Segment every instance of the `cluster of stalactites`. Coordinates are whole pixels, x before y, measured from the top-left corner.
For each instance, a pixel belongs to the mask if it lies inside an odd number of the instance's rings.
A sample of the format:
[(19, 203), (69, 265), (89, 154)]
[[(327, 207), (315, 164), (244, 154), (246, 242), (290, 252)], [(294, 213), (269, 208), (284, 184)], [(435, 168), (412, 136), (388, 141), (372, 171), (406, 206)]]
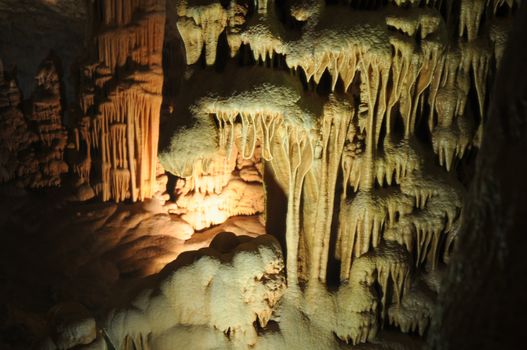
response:
[[(335, 296), (337, 307), (335, 334), (342, 340), (354, 345), (373, 339), (381, 325), (389, 311), (400, 305), (407, 291), (411, 266), (408, 263), (409, 259), (408, 254), (404, 248), (396, 243), (387, 242), (373, 251), (354, 260), (349, 277), (340, 287)], [(375, 286), (381, 287), (380, 301)]]
[(109, 68), (112, 72), (118, 67), (123, 67), (128, 59), (140, 66), (151, 66), (155, 65), (160, 67), (162, 64), (162, 50), (164, 38), (164, 34), (165, 16), (163, 12), (152, 12), (147, 15), (139, 16), (132, 24), (109, 28), (97, 35), (97, 50), (99, 62)]
[(264, 193), (262, 185), (263, 166), (261, 160), (261, 146), (257, 145), (252, 158), (244, 158), (239, 151), (241, 140), (241, 125), (234, 125), (235, 141), (231, 146), (230, 155), (226, 154), (225, 148), (218, 150), (207, 165), (207, 172), (203, 174), (202, 159), (187, 165), (192, 166), (192, 175), (179, 178), (176, 183), (176, 195), (175, 204), (176, 208), (170, 209), (170, 212), (178, 214), (196, 230), (202, 229), (225, 222), (230, 217), (240, 215), (254, 215), (264, 212)]
[[(236, 160), (234, 155), (238, 154), (241, 159), (250, 160), (254, 158), (256, 152), (265, 161), (272, 161), (277, 150), (275, 144), (283, 144), (288, 150), (291, 145), (301, 139), (311, 142), (307, 136), (308, 130), (296, 125), (285, 122), (284, 113), (276, 110), (262, 110), (236, 111), (212, 105), (204, 109), (208, 118), (211, 113), (216, 120), (219, 127), (218, 134), (217, 150), (198, 159), (182, 160), (178, 161), (178, 166), (174, 169), (178, 176), (189, 178), (192, 189), (196, 187), (201, 188), (199, 184), (201, 176), (209, 174), (217, 174), (230, 167), (229, 164)], [(211, 183), (211, 188), (205, 192), (218, 192), (225, 184), (225, 177), (216, 177), (218, 182)]]
[(349, 196), (343, 195), (341, 200), (336, 255), (341, 261), (341, 280), (347, 280), (353, 259), (367, 253), (373, 248), (378, 247), (383, 240), (393, 240), (406, 247), (409, 252), (415, 255), (415, 261), (418, 266), (426, 262), (432, 267), (436, 266), (443, 237), (451, 237), (456, 227), (462, 205), (463, 193), (458, 183), (443, 169), (434, 165), (415, 139), (396, 144), (386, 138), (383, 152), (379, 152), (372, 164), (368, 159), (367, 152), (344, 162), (351, 163), (354, 174), (344, 178), (344, 187), (353, 186), (348, 177), (354, 176), (362, 179), (367, 173), (376, 171), (378, 185), (389, 184), (384, 188), (361, 189)]
[(242, 44), (250, 47), (256, 61), (260, 60), (264, 62), (269, 59), (272, 60), (275, 54), (285, 54), (287, 50), (286, 44), (284, 38), (286, 33), (284, 29), (277, 20), (276, 8), (275, 1), (258, 1), (258, 15), (254, 16), (247, 21), (239, 21), (229, 26), (227, 30), (227, 39), (230, 49), (231, 57), (234, 57), (238, 52)]
[[(297, 268), (295, 260), (298, 255), (297, 245), (300, 239), (301, 221), (301, 197), (304, 179), (311, 166), (313, 159), (313, 150), (309, 127), (309, 123), (301, 125), (298, 119), (291, 116), (299, 113), (297, 105), (280, 105), (280, 101), (267, 101), (261, 104), (268, 107), (259, 108), (249, 107), (245, 110), (242, 106), (250, 106), (246, 98), (254, 103), (254, 100), (242, 94), (237, 102), (235, 98), (225, 99), (204, 99), (193, 106), (193, 112), (200, 114), (197, 124), (203, 126), (206, 133), (209, 128), (205, 120), (214, 114), (219, 126), (218, 147), (218, 152), (210, 152), (195, 159), (194, 155), (188, 155), (189, 159), (183, 160), (184, 164), (178, 161), (167, 160), (167, 165), (194, 182), (200, 178), (199, 174), (210, 174), (218, 159), (223, 159), (217, 155), (222, 154), (226, 165), (229, 161), (234, 147), (238, 150), (241, 159), (252, 159), (257, 151), (263, 160), (269, 162), (276, 171), (277, 180), (287, 194), (288, 202), (286, 233), (286, 237), (288, 252), (288, 268), (291, 285), (295, 285)], [(187, 151), (180, 143), (179, 148), (180, 156)], [(179, 142), (185, 144), (191, 140), (176, 138)], [(281, 95), (275, 98), (285, 98)], [(187, 132), (182, 130), (182, 135)], [(188, 135), (192, 136), (192, 130)]]
[(95, 17), (102, 27), (112, 28), (123, 27), (130, 25), (134, 25), (136, 20), (140, 17), (151, 15), (153, 13), (165, 11), (165, 0), (95, 0), (93, 5)]
[(239, 113), (228, 111), (219, 111), (216, 115), (219, 125), (219, 143), (220, 147), (230, 150), (234, 141), (234, 126), (239, 119), (241, 127), (241, 140), (240, 153), (244, 159), (249, 159), (253, 158), (257, 143), (259, 143), (262, 150), (262, 158), (268, 161), (272, 159), (271, 147), (276, 131), (281, 125), (283, 121), (283, 116), (279, 113), (266, 113), (266, 111), (246, 112)]
[[(218, 119), (220, 148), (228, 150), (233, 138), (230, 133), (236, 123), (241, 123), (243, 146), (240, 152), (244, 157), (252, 155), (257, 139), (262, 141), (262, 155), (288, 199), (286, 230), (288, 282), (290, 288), (297, 288), (298, 278), (325, 282), (329, 257), (333, 252), (340, 263), (341, 288), (338, 293), (337, 336), (354, 344), (366, 341), (376, 334), (378, 313), (406, 331), (414, 329), (424, 332), (432, 313), (418, 306), (422, 297), (408, 294), (410, 266), (435, 271), (441, 261), (446, 262), (460, 225), (464, 189), (455, 177), (456, 159), (462, 159), (470, 148), (478, 145), (487, 97), (486, 89), (492, 73), (492, 63), (499, 61), (505, 43), (507, 27), (493, 17), (501, 6), (515, 7), (515, 1), (494, 1), (466, 0), (447, 4), (447, 19), (439, 11), (440, 1), (401, 0), (380, 9), (378, 18), (366, 23), (369, 32), (365, 34), (355, 11), (334, 5), (333, 10), (350, 11), (350, 18), (326, 14), (332, 6), (322, 6), (311, 14), (298, 7), (297, 15), (307, 22), (300, 40), (284, 41), (277, 29), (278, 21), (273, 11), (259, 11), (241, 25), (230, 27), (225, 14), (193, 8), (193, 17), (202, 16), (199, 23), (221, 22), (222, 31), (226, 28), (231, 52), (235, 55), (242, 43), (250, 47), (256, 60), (283, 53), (287, 65), (294, 69), (301, 68), (308, 80), (318, 84), (327, 72), (331, 78), (331, 90), (335, 91), (340, 83), (346, 96), (356, 95), (358, 101), (340, 99), (331, 94), (318, 123), (319, 129), (312, 133), (287, 125), (283, 114), (266, 111), (247, 112), (240, 108), (210, 110)], [(197, 62), (201, 54), (186, 32), (180, 28), (187, 51), (187, 63)], [(432, 149), (428, 151), (416, 128), (428, 125)], [(372, 287), (375, 280), (381, 288), (381, 311), (377, 310), (378, 299)], [(329, 214), (340, 200), (340, 212), (335, 223)], [(460, 10), (459, 23), (453, 24), (451, 11)], [(330, 238), (336, 226), (336, 249), (331, 249)], [(473, 93), (479, 105), (475, 109), (467, 102)], [(490, 31), (481, 30), (482, 23), (491, 26)], [(207, 64), (213, 64), (213, 56), (207, 54)], [(460, 32), (449, 35), (452, 26)], [(364, 302), (358, 306), (350, 300)], [(339, 189), (341, 197), (335, 200)]]
[(462, 37), (466, 35), (468, 41), (476, 40), (481, 33), (481, 23), (484, 18), (488, 19), (496, 16), (498, 10), (506, 7), (509, 11), (520, 5), (521, 0), (490, 0), (486, 1), (482, 0), (460, 0), (459, 36)]
[(101, 13), (101, 22), (108, 26), (121, 26), (126, 25), (131, 23), (135, 12), (141, 5), (141, 3), (146, 1), (136, 0), (129, 0), (125, 1), (119, 0), (106, 0), (104, 1), (95, 1), (96, 13)]
[[(82, 159), (75, 164), (74, 171), (82, 180), (90, 184), (102, 200), (122, 201), (127, 199), (140, 200), (151, 197), (157, 192), (157, 147), (159, 135), (159, 116), (161, 107), (163, 78), (161, 70), (165, 20), (165, 0), (98, 0), (95, 5), (100, 11), (101, 31), (95, 34), (97, 61), (86, 65), (83, 70), (83, 92), (81, 96), (81, 107), (84, 114), (75, 132), (77, 150), (83, 154)], [(120, 67), (121, 82), (116, 76), (114, 71)]]
[[(504, 30), (508, 28), (507, 21), (494, 21), (495, 25), (491, 25), (491, 34), (489, 38), (484, 35), (478, 35), (480, 19), (475, 20), (473, 15), (471, 15), (472, 24), (466, 24), (460, 28), (462, 36), (464, 26), (468, 34), (468, 39), (461, 38), (458, 44), (451, 45), (444, 56), (432, 86), (429, 102), (432, 107), (429, 122), (429, 128), (432, 135), (432, 142), (435, 153), (438, 155), (440, 164), (448, 170), (453, 169), (454, 159), (462, 159), (467, 150), (474, 146), (478, 146), (481, 136), (481, 124), (476, 126), (475, 119), (484, 120), (484, 115), (489, 73), (492, 68), (492, 61), (496, 62), (496, 69), (500, 60), (506, 38)], [(478, 110), (468, 110), (467, 101), (472, 90), (475, 94), (478, 102)], [(480, 8), (479, 17), (485, 8)]]
[[(329, 46), (327, 36), (317, 36), (316, 33), (306, 32), (299, 42), (285, 42), (273, 35), (269, 36), (262, 34), (273, 27), (263, 30), (260, 25), (256, 25), (256, 36), (252, 39), (252, 26), (248, 27), (236, 34), (239, 42), (231, 48), (236, 52), (241, 42), (251, 45), (256, 58), (272, 57), (273, 53), (280, 53), (286, 55), (286, 63), (293, 69), (299, 67), (303, 69), (308, 81), (312, 79), (318, 84), (324, 72), (328, 71), (331, 77), (331, 86), (334, 90), (340, 77), (345, 91), (348, 90), (354, 80), (360, 77), (361, 86), (365, 91), (360, 113), (365, 114), (376, 112), (376, 122), (379, 126), (385, 118), (388, 126), (392, 125), (394, 110), (402, 115), (406, 138), (412, 134), (418, 113), (424, 108), (425, 90), (430, 89), (429, 103), (435, 107), (435, 98), (447, 82), (452, 82), (457, 79), (445, 79), (453, 62), (458, 65), (455, 70), (462, 86), (470, 85), (470, 73), (474, 73), (474, 84), (482, 113), (485, 96), (485, 83), (491, 58), (489, 46), (479, 41), (449, 45), (448, 50), (444, 43), (445, 24), (438, 11), (432, 8), (426, 9), (411, 8), (403, 12), (383, 12), (384, 20), (376, 26), (377, 35), (384, 36), (388, 44), (387, 48), (376, 48), (371, 46), (359, 35), (352, 35)], [(472, 142), (471, 137), (474, 133), (471, 129), (470, 121), (458, 120), (457, 137), (452, 137), (448, 140), (441, 139), (441, 129), (436, 133), (438, 141), (433, 144), (442, 164), (449, 169), (453, 155), (457, 154), (461, 157)], [(194, 7), (192, 13), (188, 8), (186, 12), (203, 15), (210, 21), (216, 21), (215, 15)], [(464, 102), (468, 94), (468, 88), (464, 88), (459, 99), (460, 113), (464, 113)], [(187, 44), (189, 40), (184, 39), (187, 49), (187, 55), (192, 52), (197, 55), (187, 63), (195, 62), (201, 53), (201, 46), (196, 50), (190, 50)], [(260, 50), (260, 44), (269, 40), (277, 42), (267, 46)], [(462, 51), (462, 57), (450, 54), (453, 51)], [(211, 65), (212, 57), (207, 55), (207, 62)], [(390, 32), (388, 28), (393, 28), (399, 32)], [(432, 122), (429, 129), (434, 129)], [(364, 123), (360, 129), (366, 128)], [(215, 55), (215, 49), (210, 52)]]
[(105, 201), (112, 199), (118, 202), (130, 198), (134, 200), (142, 200), (150, 196), (155, 192), (156, 166), (157, 157), (156, 148), (159, 130), (155, 127), (159, 124), (159, 112), (161, 104), (161, 96), (145, 94), (141, 91), (129, 90), (111, 95), (108, 101), (99, 105), (100, 114), (90, 120), (89, 135), (84, 136), (89, 148), (100, 155), (100, 167), (102, 172), (99, 181), (94, 183), (95, 192)]
[(205, 58), (207, 65), (212, 65), (216, 60), (216, 54), (219, 36), (224, 31), (227, 26), (236, 26), (240, 25), (245, 21), (244, 17), (247, 12), (246, 8), (233, 2), (230, 5), (226, 10), (219, 2), (213, 2), (207, 5), (194, 6), (190, 6), (186, 0), (180, 0), (178, 4), (178, 19), (177, 26), (180, 33), (186, 49), (186, 58), (187, 64), (192, 64), (196, 63), (201, 55), (203, 47), (205, 47)]

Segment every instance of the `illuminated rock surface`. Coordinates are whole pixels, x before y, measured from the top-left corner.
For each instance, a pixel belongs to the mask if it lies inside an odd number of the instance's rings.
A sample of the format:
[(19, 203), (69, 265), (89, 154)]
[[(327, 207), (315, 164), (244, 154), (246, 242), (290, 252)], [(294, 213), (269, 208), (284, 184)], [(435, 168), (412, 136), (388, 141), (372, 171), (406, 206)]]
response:
[[(8, 233), (1, 246), (3, 273), (12, 281), (5, 293), (9, 303), (4, 327), (22, 323), (27, 341), (19, 344), (50, 349), (333, 349), (410, 349), (423, 347), (429, 329), (440, 322), (438, 298), (444, 292), (443, 281), (467, 216), (465, 203), (485, 134), (488, 107), (499, 63), (508, 57), (505, 48), (519, 2), (511, 0), (409, 1), (298, 1), (94, 0), (85, 9), (90, 21), (84, 55), (78, 58), (78, 100), (67, 106), (63, 90), (72, 83), (61, 76), (59, 60), (52, 54), (39, 66), (33, 93), (25, 101), (18, 87), (14, 70), (0, 69), (0, 179), (3, 196), (0, 230)], [(68, 8), (69, 1), (50, 1), (38, 11)], [(27, 289), (39, 291), (34, 299)], [(28, 263), (39, 265), (32, 271)]]
[(162, 99), (161, 93), (163, 82), (162, 67), (162, 50), (165, 24), (164, 1), (97, 1), (94, 5), (94, 48), (95, 60), (86, 64), (83, 68), (81, 102), (82, 115), (77, 131), (77, 148), (82, 157), (74, 167), (78, 176), (92, 185), (96, 193), (103, 201), (112, 200), (119, 202), (130, 198), (134, 201), (152, 197), (157, 192), (156, 173), (157, 148), (159, 129), (159, 116)]

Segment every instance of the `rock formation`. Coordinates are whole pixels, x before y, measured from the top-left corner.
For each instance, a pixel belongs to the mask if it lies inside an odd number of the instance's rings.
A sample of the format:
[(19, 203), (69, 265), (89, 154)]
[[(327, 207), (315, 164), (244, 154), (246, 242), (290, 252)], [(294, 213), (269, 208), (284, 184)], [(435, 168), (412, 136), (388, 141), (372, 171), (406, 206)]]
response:
[(242, 347), (253, 346), (257, 340), (256, 322), (264, 328), (270, 320), (275, 318), (274, 309), (285, 290), (284, 266), (279, 245), (272, 237), (266, 235), (253, 239), (243, 236), (237, 237), (230, 233), (222, 233), (213, 240), (210, 247), (181, 256), (162, 271), (156, 284), (145, 291), (133, 303), (134, 307), (130, 309), (112, 310), (104, 326), (110, 343), (117, 349), (144, 348), (146, 342), (153, 348), (165, 348), (177, 341), (178, 333), (195, 332), (202, 328), (212, 328), (218, 330), (219, 337), (213, 335), (211, 339), (202, 339), (203, 343), (211, 342), (213, 346), (228, 347), (228, 340)]
[[(259, 2), (253, 8), (232, 2), (223, 6), (212, 1), (206, 4), (181, 1), (178, 10), (178, 28), (185, 45), (187, 64), (197, 63), (205, 47), (205, 64), (214, 65), (219, 37), (225, 31), (232, 58), (252, 53), (254, 61), (271, 68), (227, 66), (220, 74), (198, 70), (186, 79), (200, 87), (202, 92), (185, 90), (176, 101), (175, 119), (191, 115), (194, 121), (177, 130), (163, 148), (160, 158), (167, 170), (191, 183), (207, 172), (220, 182), (223, 175), (214, 176), (215, 162), (230, 163), (235, 142), (243, 158), (250, 159), (259, 144), (265, 169), (264, 182), (272, 177), (287, 198), (285, 236), (289, 291), (307, 283), (305, 296), (310, 303), (310, 288), (321, 288), (338, 269), (340, 282), (339, 295), (350, 288), (349, 303), (362, 298), (352, 296), (363, 288), (365, 293), (375, 284), (380, 286), (381, 295), (367, 297), (373, 307), (336, 306), (337, 319), (350, 307), (357, 313), (347, 316), (348, 326), (338, 326), (337, 337), (355, 344), (373, 338), (385, 319), (407, 331), (417, 328), (422, 333), (430, 319), (433, 301), (417, 301), (425, 285), (419, 281), (447, 262), (461, 223), (465, 189), (456, 172), (468, 167), (467, 154), (476, 152), (480, 143), (487, 99), (487, 87), (494, 74), (503, 49), (504, 37), (504, 18), (496, 13), (515, 8), (515, 3), (464, 1), (444, 7), (438, 2), (397, 2), (379, 6), (367, 2), (331, 5), (318, 2), (308, 9), (297, 4), (291, 5), (290, 15), (303, 24), (300, 36), (288, 35), (288, 27), (274, 2)], [(357, 268), (372, 277), (367, 283), (353, 277)], [(304, 85), (318, 94), (314, 95), (297, 86), (303, 80)], [(365, 312), (371, 312), (370, 319), (360, 321)]]
[(27, 122), (21, 110), (21, 93), (14, 78), (9, 76), (9, 73), (5, 71), (1, 60), (0, 62), (0, 112), (1, 124), (0, 128), (1, 132), (0, 167), (0, 182), (6, 182), (13, 179), (18, 175), (24, 176), (28, 172), (35, 172), (37, 164), (27, 162), (23, 159), (31, 159), (30, 152), (31, 144), (36, 141), (37, 136), (29, 130)]
[[(393, 349), (419, 347), (431, 324), (438, 324), (437, 299), (443, 291), (443, 279), (466, 217), (465, 199), (483, 139), (492, 84), (504, 55), (509, 31), (519, 0), (282, 1), (207, 0), (95, 0), (88, 3), (92, 26), (80, 71), (78, 115), (70, 131), (63, 124), (62, 88), (57, 64), (51, 55), (40, 67), (33, 96), (24, 104), (14, 78), (0, 66), (0, 119), (1, 125), (0, 182), (15, 181), (26, 188), (61, 186), (68, 170), (78, 193), (66, 208), (60, 196), (56, 206), (35, 214), (33, 201), (22, 199), (12, 211), (14, 219), (0, 217), (0, 227), (14, 228), (26, 214), (22, 232), (32, 234), (53, 221), (42, 241), (59, 252), (53, 266), (69, 261), (65, 275), (101, 279), (100, 291), (93, 294), (61, 287), (62, 294), (94, 307), (92, 312), (75, 303), (53, 303), (46, 331), (39, 332), (43, 348), (173, 349), (177, 348), (280, 349), (371, 347)], [(73, 216), (55, 220), (45, 214)]]
[(163, 83), (162, 64), (162, 54), (165, 20), (164, 1), (136, 0), (100, 0), (93, 3), (94, 22), (93, 45), (94, 59), (84, 67), (82, 77), (82, 94), (80, 102), (83, 114), (77, 130), (77, 148), (82, 156), (74, 167), (75, 171), (81, 179), (91, 184), (103, 201), (112, 200), (119, 202), (129, 198), (134, 201), (152, 197), (157, 191), (157, 149), (159, 129), (159, 117), (162, 98), (161, 91)]
[(22, 98), (14, 77), (8, 79), (4, 74), (2, 78), (3, 88), (2, 94), (3, 100), (1, 116), (3, 125), (2, 148), (3, 157), (2, 164), (2, 182), (16, 179), (19, 186), (30, 188), (57, 187), (61, 185), (61, 176), (68, 172), (68, 166), (64, 160), (64, 150), (67, 144), (68, 137), (67, 132), (62, 123), (62, 111), (59, 74), (51, 55), (40, 65), (35, 81), (36, 87), (30, 101), (31, 107), (29, 112), (25, 116), (22, 107)]
[(61, 186), (61, 175), (68, 172), (68, 166), (64, 160), (64, 150), (67, 144), (68, 138), (67, 132), (62, 123), (62, 117), (63, 115), (61, 101), (60, 81), (56, 66), (51, 54), (41, 65), (36, 77), (36, 87), (32, 99), (32, 110), (29, 116), (29, 120), (31, 124), (35, 129), (39, 139), (38, 145), (35, 145), (35, 150), (39, 165), (39, 171), (34, 175), (29, 186), (34, 187)]

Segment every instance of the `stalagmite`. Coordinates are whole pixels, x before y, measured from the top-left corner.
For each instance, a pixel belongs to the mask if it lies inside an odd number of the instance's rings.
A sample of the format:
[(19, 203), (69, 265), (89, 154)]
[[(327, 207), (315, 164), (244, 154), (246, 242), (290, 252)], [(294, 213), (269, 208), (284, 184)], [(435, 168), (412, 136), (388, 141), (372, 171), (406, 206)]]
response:
[(257, 320), (264, 329), (270, 320), (276, 318), (274, 311), (285, 290), (284, 266), (278, 243), (271, 237), (266, 235), (255, 239), (238, 238), (228, 233), (222, 233), (211, 243), (211, 247), (182, 256), (163, 273), (164, 277), (133, 302), (134, 307), (112, 311), (105, 322), (105, 328), (112, 342), (117, 348), (129, 349), (164, 348), (162, 339), (176, 329), (186, 330), (190, 327), (209, 327), (215, 336), (210, 340), (216, 345), (233, 342), (240, 348), (254, 345), (257, 340), (257, 333), (254, 324)]
[[(2, 129), (0, 159), (0, 182), (15, 180), (18, 186), (37, 189), (55, 186), (61, 186), (63, 175), (68, 172), (69, 168), (64, 159), (64, 152), (68, 142), (68, 133), (62, 122), (63, 116), (61, 94), (61, 83), (54, 55), (50, 54), (39, 66), (35, 79), (35, 89), (28, 104), (29, 108), (22, 108), (22, 97), (13, 75), (3, 71), (3, 67), (0, 63), (1, 74), (0, 89), (0, 112)], [(27, 114), (22, 113), (27, 110)]]
[[(21, 99), (21, 93), (14, 78), (9, 72), (5, 72), (2, 61), (0, 59), (0, 168), (0, 183), (4, 183), (14, 179), (19, 176), (25, 177), (38, 172), (38, 162), (35, 158), (32, 144), (38, 141), (38, 135), (30, 129), (27, 121), (24, 116), (20, 107)], [(25, 153), (28, 154), (24, 157), (20, 156)]]

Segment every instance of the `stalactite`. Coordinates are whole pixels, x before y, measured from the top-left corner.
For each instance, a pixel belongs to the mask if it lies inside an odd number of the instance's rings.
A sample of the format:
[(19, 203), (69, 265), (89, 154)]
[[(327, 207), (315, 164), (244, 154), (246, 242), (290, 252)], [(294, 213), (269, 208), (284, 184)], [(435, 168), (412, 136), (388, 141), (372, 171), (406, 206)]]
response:
[[(272, 60), (274, 54), (284, 54), (286, 49), (283, 38), (285, 34), (279, 23), (276, 12), (274, 1), (258, 2), (259, 9), (258, 16), (253, 17), (245, 24), (240, 21), (235, 27), (229, 28), (228, 35), (231, 51), (231, 56), (235, 55), (239, 47), (242, 43), (250, 47), (256, 61), (261, 60), (264, 62), (268, 59)], [(243, 28), (240, 28), (243, 23)]]
[(202, 50), (204, 43), (201, 27), (195, 24), (194, 20), (190, 18), (183, 17), (178, 20), (177, 26), (180, 33), (185, 46), (186, 58), (187, 64), (191, 64), (196, 63), (201, 55)]
[[(193, 6), (188, 4), (187, 0), (180, 0), (178, 4), (178, 18), (177, 26), (185, 45), (187, 64), (194, 64), (200, 58), (203, 47), (205, 47), (205, 60), (208, 66), (214, 64), (216, 58), (216, 54), (219, 36), (224, 31), (227, 26), (234, 27), (238, 26), (244, 22), (244, 16), (247, 12), (247, 8), (232, 2), (227, 10), (219, 3), (211, 3), (207, 5)], [(230, 38), (231, 44), (233, 39)]]
[(331, 231), (332, 215), (327, 214), (333, 212), (338, 171), (339, 171), (344, 145), (347, 139), (349, 126), (354, 113), (349, 101), (340, 101), (332, 96), (330, 102), (325, 105), (324, 116), (322, 122), (321, 159), (315, 162), (321, 162), (319, 166), (320, 170), (316, 175), (317, 179), (316, 183), (318, 195), (316, 201), (313, 234), (316, 237), (310, 238), (310, 243), (312, 260), (310, 268), (310, 279), (316, 278), (324, 282), (326, 278), (326, 272), (329, 250), (329, 243)]
[(349, 280), (344, 283), (339, 289), (335, 296), (337, 309), (335, 333), (338, 338), (354, 345), (368, 341), (376, 336), (379, 326), (377, 319), (378, 305), (377, 296), (374, 287), (376, 279), (376, 267), (375, 262), (372, 256), (365, 255), (355, 260), (351, 269)]
[[(336, 307), (334, 332), (341, 340), (357, 344), (372, 339), (387, 319), (405, 331), (416, 330), (423, 333), (432, 315), (432, 302), (420, 295), (419, 277), (424, 269), (434, 273), (446, 262), (462, 220), (464, 188), (456, 178), (457, 167), (465, 167), (467, 151), (478, 146), (488, 97), (487, 88), (493, 75), (492, 63), (502, 55), (507, 30), (505, 22), (500, 21), (505, 5), (512, 11), (518, 4), (512, 0), (479, 1), (400, 0), (387, 5), (377, 1), (350, 1), (348, 5), (309, 1), (310, 7), (304, 2), (292, 1), (289, 9), (293, 18), (301, 23), (300, 35), (284, 35), (287, 29), (271, 2), (256, 2), (254, 12), (211, 4), (200, 7), (182, 3), (178, 25), (186, 51), (188, 65), (197, 62), (204, 44), (206, 65), (214, 64), (218, 35), (225, 30), (232, 56), (249, 54), (257, 61), (266, 62), (279, 54), (290, 70), (290, 76), (275, 78), (270, 69), (255, 76), (244, 68), (233, 74), (228, 67), (223, 77), (229, 84), (216, 83), (216, 78), (196, 80), (207, 84), (208, 91), (202, 95), (189, 93), (182, 101), (182, 111), (191, 113), (196, 124), (180, 132), (189, 139), (200, 132), (218, 140), (205, 143), (214, 151), (200, 151), (186, 157), (187, 149), (175, 145), (176, 139), (184, 143), (182, 135), (173, 136), (171, 148), (163, 156), (168, 169), (179, 169), (177, 154), (188, 162), (205, 167), (216, 157), (226, 165), (238, 131), (240, 158), (250, 159), (259, 145), (270, 176), (287, 198), (287, 213), (285, 229), (288, 284), (293, 294), (315, 304), (317, 295), (325, 295)], [(324, 289), (327, 275), (335, 273), (334, 258), (340, 263), (340, 287), (335, 294)], [(298, 78), (298, 68), (302, 69), (308, 91), (294, 92), (289, 77)], [(330, 94), (319, 100), (314, 97), (320, 89)], [(306, 307), (305, 317), (313, 317), (315, 308)], [(218, 128), (208, 119), (212, 114), (216, 117)], [(334, 216), (335, 203), (340, 211)]]
[(404, 332), (417, 332), (422, 336), (425, 332), (429, 324), (434, 312), (435, 297), (437, 292), (423, 276), (419, 276), (407, 289), (405, 294), (399, 303), (394, 304), (389, 308), (388, 313), (389, 323), (398, 327)]
[(311, 141), (305, 133), (297, 129), (285, 127), (281, 130), (282, 134), (280, 138), (280, 143), (287, 162), (288, 182), (288, 200), (286, 226), (287, 258), (287, 263), (288, 279), (291, 288), (296, 288), (298, 281), (297, 270), (298, 272), (298, 246), (300, 238), (300, 203), (304, 179), (311, 166), (313, 159), (313, 151)]
[(381, 317), (383, 320), (388, 310), (388, 289), (392, 285), (395, 304), (399, 304), (407, 288), (407, 282), (409, 281), (410, 267), (410, 258), (408, 253), (404, 247), (389, 241), (388, 241), (375, 250), (375, 260), (377, 277), (377, 281), (381, 288), (382, 295), (381, 300), (382, 309), (381, 312)]
[[(101, 30), (95, 34), (98, 62), (86, 64), (83, 74), (84, 93), (81, 97), (81, 104), (83, 111), (90, 121), (80, 126), (78, 133), (84, 142), (85, 158), (76, 167), (76, 171), (84, 180), (94, 181), (94, 188), (104, 201), (112, 199), (118, 202), (129, 198), (133, 200), (142, 200), (153, 196), (156, 190), (156, 181), (157, 147), (159, 136), (159, 116), (161, 107), (163, 78), (161, 70), (165, 20), (165, 1), (129, 0), (100, 0), (96, 4), (100, 9), (101, 17)], [(137, 69), (133, 65), (121, 72), (122, 80), (116, 81), (114, 74), (116, 69), (123, 69), (128, 60), (147, 69)], [(101, 164), (100, 179), (90, 179), (89, 164)]]
[(482, 15), (485, 9), (485, 1), (479, 0), (461, 0), (460, 3), (460, 14), (459, 37), (463, 36), (466, 31), (469, 42), (473, 40), (477, 37), (480, 25)]

